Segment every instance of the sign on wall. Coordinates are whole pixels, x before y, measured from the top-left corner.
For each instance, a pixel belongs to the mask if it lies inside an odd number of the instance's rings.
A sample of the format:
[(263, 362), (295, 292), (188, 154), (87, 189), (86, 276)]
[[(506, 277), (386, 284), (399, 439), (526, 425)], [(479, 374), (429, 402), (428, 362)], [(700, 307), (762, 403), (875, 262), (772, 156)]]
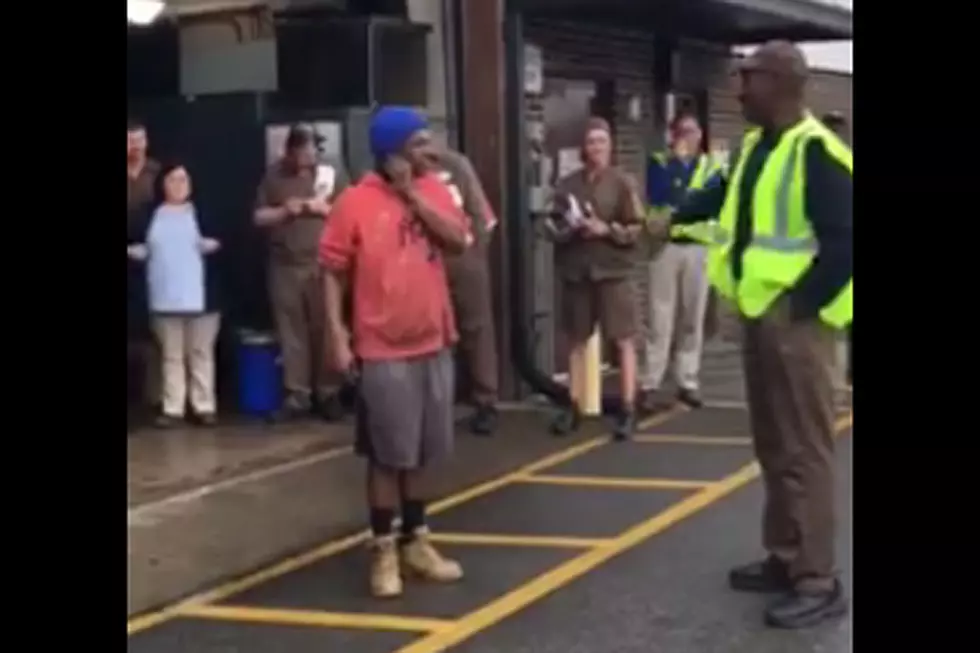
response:
[(532, 94), (542, 94), (544, 90), (543, 51), (540, 47), (530, 44), (526, 44), (524, 48), (524, 87), (525, 93)]

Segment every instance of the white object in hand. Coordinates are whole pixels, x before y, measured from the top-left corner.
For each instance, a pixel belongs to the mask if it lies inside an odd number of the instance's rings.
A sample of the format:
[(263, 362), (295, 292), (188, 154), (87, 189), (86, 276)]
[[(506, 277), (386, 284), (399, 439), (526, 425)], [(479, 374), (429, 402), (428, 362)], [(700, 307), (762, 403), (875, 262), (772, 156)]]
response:
[(333, 167), (329, 165), (321, 164), (316, 167), (316, 174), (314, 184), (314, 193), (316, 198), (324, 201), (328, 200), (333, 193), (336, 177), (336, 173)]
[(584, 221), (585, 215), (578, 201), (573, 195), (568, 195), (568, 207), (565, 213), (565, 221), (572, 227), (576, 227)]
[(442, 170), (437, 173), (439, 180), (445, 185), (452, 197), (454, 204), (457, 208), (463, 208), (464, 202), (462, 195), (458, 187), (452, 183), (452, 176), (450, 172), (445, 170)]

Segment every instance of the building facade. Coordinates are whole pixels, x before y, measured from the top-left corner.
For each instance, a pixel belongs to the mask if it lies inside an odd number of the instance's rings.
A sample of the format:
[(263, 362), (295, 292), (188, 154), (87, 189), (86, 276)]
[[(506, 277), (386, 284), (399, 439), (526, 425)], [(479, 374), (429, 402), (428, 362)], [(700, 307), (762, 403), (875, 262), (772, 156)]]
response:
[[(577, 138), (589, 113), (605, 116), (614, 128), (616, 161), (642, 184), (649, 151), (662, 146), (670, 113), (683, 106), (701, 115), (710, 149), (723, 153), (744, 129), (730, 73), (734, 46), (778, 37), (804, 41), (850, 38), (850, 11), (824, 3), (799, 0), (336, 0), (170, 0), (164, 28), (134, 36), (128, 59), (131, 105), (152, 105), (152, 141), (202, 140), (215, 132), (223, 142), (238, 141), (243, 154), (234, 171), (210, 171), (213, 147), (198, 147), (203, 170), (200, 188), (218, 188), (232, 242), (241, 247), (241, 295), (254, 288), (260, 273), (251, 262), (257, 255), (244, 214), (251, 201), (251, 189), (267, 158), (261, 129), (269, 122), (365, 115), (373, 104), (395, 101), (424, 107), (447, 142), (463, 149), (473, 161), (502, 220), (491, 249), (502, 380), (505, 394), (517, 398), (536, 388), (527, 378), (561, 373), (565, 359), (555, 322), (558, 305), (548, 244), (533, 237), (532, 218), (557, 176), (576, 164)], [(811, 106), (815, 112), (839, 111), (851, 118), (851, 74), (816, 70), (811, 86)], [(351, 119), (341, 148), (355, 172), (361, 126)], [(646, 308), (646, 274), (637, 264), (637, 300)]]
[[(555, 321), (559, 303), (548, 244), (535, 237), (530, 223), (551, 182), (574, 163), (575, 140), (590, 112), (607, 118), (613, 126), (617, 164), (633, 174), (642, 188), (649, 151), (663, 145), (666, 123), (680, 105), (699, 114), (706, 127), (707, 146), (722, 155), (745, 130), (731, 73), (735, 46), (779, 38), (801, 41), (851, 38), (850, 10), (829, 3), (769, 0), (746, 1), (710, 0), (643, 2), (636, 0), (492, 0), (464, 3), (460, 50), (465, 70), (480, 71), (480, 87), (461, 85), (463, 145), (490, 187), (489, 193), (507, 219), (498, 235), (494, 253), (502, 352), (510, 351), (512, 366), (504, 371), (505, 383), (516, 395), (540, 389), (541, 379), (562, 371), (565, 358)], [(816, 112), (839, 111), (851, 117), (851, 75), (815, 70), (810, 90), (810, 107)], [(645, 263), (637, 265), (637, 300), (645, 310), (647, 298)]]

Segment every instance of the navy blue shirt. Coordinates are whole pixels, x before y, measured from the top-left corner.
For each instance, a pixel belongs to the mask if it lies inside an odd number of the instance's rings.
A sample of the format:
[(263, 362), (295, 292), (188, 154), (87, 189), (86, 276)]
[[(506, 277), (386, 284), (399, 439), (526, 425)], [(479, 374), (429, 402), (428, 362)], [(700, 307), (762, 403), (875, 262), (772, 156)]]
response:
[[(806, 177), (805, 196), (806, 211), (818, 244), (818, 253), (809, 268), (789, 293), (794, 315), (798, 319), (816, 317), (821, 309), (837, 296), (853, 276), (853, 175), (838, 161), (828, 154), (822, 141), (816, 139), (809, 142), (805, 154)], [(752, 192), (766, 161), (778, 142), (781, 134), (765, 134), (749, 155), (743, 170), (732, 252), (732, 273), (736, 281), (742, 277), (742, 256), (752, 238)], [(691, 192), (673, 217), (673, 221), (680, 224), (695, 222), (720, 213), (727, 190), (727, 182), (721, 178), (718, 183), (697, 192)]]
[[(699, 156), (687, 162), (675, 156), (670, 156), (664, 165), (657, 158), (651, 157), (647, 167), (647, 199), (649, 206), (658, 208), (667, 207), (677, 208), (683, 203), (688, 193), (688, 188), (699, 163)], [(715, 173), (705, 183), (704, 188), (716, 186), (721, 183), (721, 174)], [(671, 241), (680, 244), (697, 242), (689, 238), (681, 236), (674, 236)]]

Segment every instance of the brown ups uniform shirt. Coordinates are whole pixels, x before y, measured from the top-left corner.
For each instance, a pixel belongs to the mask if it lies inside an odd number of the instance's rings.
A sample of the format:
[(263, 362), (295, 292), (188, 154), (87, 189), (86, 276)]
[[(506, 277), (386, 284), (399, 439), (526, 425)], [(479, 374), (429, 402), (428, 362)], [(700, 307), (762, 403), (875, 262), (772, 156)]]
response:
[[(313, 213), (304, 213), (281, 224), (268, 228), (271, 262), (298, 265), (304, 264), (317, 265), (317, 252), (319, 237), (323, 227), (324, 216)], [(293, 171), (282, 160), (269, 167), (259, 187), (256, 207), (276, 207), (284, 205), (288, 198), (311, 199), (315, 198), (315, 171)]]
[[(284, 382), (291, 408), (305, 409), (312, 395), (322, 400), (333, 394), (338, 378), (328, 368), (325, 347), (325, 313), (318, 256), (319, 239), (326, 218), (319, 214), (308, 212), (266, 229), (269, 240), (269, 291), (272, 310), (283, 358)], [(295, 172), (282, 160), (269, 167), (258, 189), (256, 207), (276, 207), (284, 205), (288, 198), (311, 199), (315, 197), (316, 170)], [(330, 202), (347, 183), (340, 166), (333, 165), (335, 176)]]
[[(617, 243), (611, 237), (587, 238), (573, 233), (569, 239), (556, 244), (556, 264), (562, 284), (562, 327), (573, 342), (582, 342), (590, 337), (597, 322), (605, 339), (616, 341), (632, 338), (636, 332), (636, 314), (632, 278), (637, 252), (636, 241)], [(626, 226), (640, 223), (643, 210), (634, 182), (627, 174), (616, 168), (609, 167), (590, 181), (584, 168), (560, 179), (556, 187), (556, 205), (563, 211), (567, 208), (569, 195), (574, 196), (582, 208), (589, 203), (596, 218)]]
[(470, 398), (476, 405), (489, 406), (496, 403), (498, 392), (498, 368), (488, 253), (488, 227), (497, 220), (470, 161), (463, 154), (445, 150), (439, 158), (446, 182), (458, 197), (464, 211), (471, 221), (474, 243), (459, 255), (445, 257), (452, 302), (460, 335), (459, 350), (464, 358), (469, 376), (462, 378), (468, 382)]
[[(642, 210), (634, 184), (627, 174), (616, 168), (610, 167), (603, 171), (592, 181), (588, 180), (586, 171), (582, 169), (559, 180), (555, 192), (558, 203), (562, 211), (567, 207), (567, 195), (573, 195), (582, 207), (587, 203), (591, 205), (596, 216), (604, 221), (628, 225), (641, 223)], [(633, 272), (636, 255), (636, 245), (619, 245), (608, 238), (594, 239), (583, 238), (576, 235), (567, 242), (560, 244), (557, 249), (557, 262), (561, 279), (576, 282), (590, 280), (596, 281), (629, 278)]]
[(134, 178), (127, 175), (127, 224), (132, 225), (141, 221), (142, 213), (150, 208), (149, 205), (153, 202), (154, 184), (160, 169), (160, 165), (152, 159), (147, 159), (140, 174)]

